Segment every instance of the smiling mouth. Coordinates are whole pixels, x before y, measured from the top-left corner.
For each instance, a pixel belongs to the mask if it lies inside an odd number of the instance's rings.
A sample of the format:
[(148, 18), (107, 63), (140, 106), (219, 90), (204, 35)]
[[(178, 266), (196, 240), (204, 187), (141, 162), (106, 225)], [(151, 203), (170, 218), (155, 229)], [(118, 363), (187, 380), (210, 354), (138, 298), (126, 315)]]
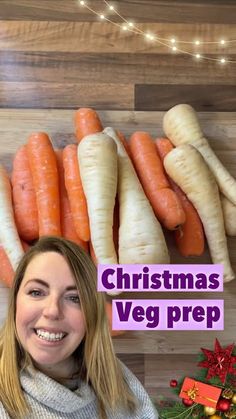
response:
[(38, 329), (33, 329), (36, 335), (41, 339), (46, 341), (53, 342), (62, 341), (67, 335), (67, 333), (49, 333), (49, 332)]

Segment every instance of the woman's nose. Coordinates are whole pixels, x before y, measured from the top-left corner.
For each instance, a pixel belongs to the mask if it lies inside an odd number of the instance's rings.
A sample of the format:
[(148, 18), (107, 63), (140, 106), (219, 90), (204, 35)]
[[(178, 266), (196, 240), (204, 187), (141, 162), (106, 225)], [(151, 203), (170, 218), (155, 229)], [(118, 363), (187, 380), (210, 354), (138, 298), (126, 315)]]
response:
[(45, 303), (43, 313), (46, 318), (57, 319), (61, 319), (63, 316), (63, 314), (60, 300), (56, 297), (49, 297), (44, 301)]

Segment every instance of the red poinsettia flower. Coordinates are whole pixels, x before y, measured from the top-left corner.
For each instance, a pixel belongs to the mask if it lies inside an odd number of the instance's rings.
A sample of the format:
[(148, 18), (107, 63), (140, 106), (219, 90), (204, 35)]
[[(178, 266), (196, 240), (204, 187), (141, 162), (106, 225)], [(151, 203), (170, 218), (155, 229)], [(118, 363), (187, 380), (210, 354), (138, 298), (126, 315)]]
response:
[(232, 354), (235, 344), (228, 345), (225, 349), (221, 347), (217, 339), (215, 341), (215, 348), (213, 352), (207, 349), (201, 348), (202, 352), (203, 352), (207, 359), (198, 363), (198, 366), (205, 368), (208, 368), (208, 373), (206, 379), (210, 379), (214, 377), (218, 376), (224, 385), (228, 373), (229, 374), (236, 374), (236, 370), (233, 365), (236, 364), (236, 356), (232, 356)]

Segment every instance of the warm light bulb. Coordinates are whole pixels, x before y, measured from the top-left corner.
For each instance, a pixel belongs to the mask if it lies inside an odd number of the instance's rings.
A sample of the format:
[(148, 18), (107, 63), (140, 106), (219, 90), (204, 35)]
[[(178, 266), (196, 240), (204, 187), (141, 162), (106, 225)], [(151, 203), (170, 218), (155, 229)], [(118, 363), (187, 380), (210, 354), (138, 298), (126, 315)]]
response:
[(145, 36), (147, 39), (154, 40), (154, 36), (151, 34), (147, 33), (146, 35), (145, 33)]
[(85, 5), (85, 1), (81, 0), (80, 3), (81, 6), (84, 6)]
[(175, 51), (178, 49), (174, 46), (173, 48), (172, 46), (172, 50)]
[(122, 26), (122, 29), (126, 31), (128, 29), (127, 26), (123, 25), (125, 26)]
[(132, 22), (128, 22), (128, 25), (131, 27), (133, 27), (133, 23)]
[(226, 60), (223, 58), (221, 58), (220, 62), (223, 63), (225, 63)]
[(100, 16), (101, 19), (104, 19), (105, 17), (102, 13)]
[(195, 42), (195, 45), (199, 45), (200, 43), (199, 39), (198, 41), (197, 39)]
[(176, 41), (173, 37), (171, 40), (171, 44), (172, 42), (174, 44)]
[(222, 39), (220, 42), (221, 45), (224, 45), (225, 44), (225, 40)]
[(111, 10), (114, 10), (114, 7), (113, 6), (109, 6), (110, 11)]
[(201, 58), (200, 54), (197, 54), (195, 55), (197, 59)]

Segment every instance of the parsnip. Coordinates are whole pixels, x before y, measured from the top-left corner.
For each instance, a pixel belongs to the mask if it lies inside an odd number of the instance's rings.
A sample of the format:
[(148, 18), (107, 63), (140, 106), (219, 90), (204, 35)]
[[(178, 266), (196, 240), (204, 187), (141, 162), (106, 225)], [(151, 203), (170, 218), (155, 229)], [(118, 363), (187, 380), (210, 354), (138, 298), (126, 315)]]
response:
[(170, 109), (164, 116), (163, 124), (163, 128), (166, 135), (176, 146), (186, 143), (192, 144), (196, 148), (197, 148), (202, 155), (215, 176), (220, 190), (230, 201), (236, 205), (236, 181), (222, 164), (211, 148), (200, 127), (196, 113), (190, 105), (184, 104), (179, 104)]
[(91, 240), (98, 263), (105, 264), (117, 264), (117, 257), (113, 240), (113, 214), (117, 189), (117, 148), (115, 143), (112, 138), (103, 133), (98, 133), (86, 136), (82, 139), (78, 146), (78, 158), (82, 183), (87, 203), (91, 236)]
[(232, 280), (235, 276), (230, 263), (225, 232), (223, 216), (218, 187), (215, 179), (211, 171), (200, 153), (192, 146), (188, 144), (184, 144), (172, 150), (164, 159), (164, 165), (167, 173), (179, 186), (185, 193), (196, 209), (200, 217), (203, 224), (212, 260), (216, 264), (223, 264), (224, 268), (224, 281), (227, 282)]
[(118, 152), (118, 195), (120, 210), (119, 245), (119, 264), (162, 264), (169, 263), (169, 255), (162, 229), (143, 190), (131, 161), (124, 147), (117, 136), (113, 128), (108, 127), (103, 131), (113, 138), (116, 143)]
[(225, 226), (225, 228), (227, 235), (232, 236), (236, 236), (236, 206), (223, 195), (221, 195), (221, 200), (224, 218)]
[(18, 264), (24, 253), (18, 233), (16, 228), (13, 211), (12, 202), (12, 196), (11, 187), (8, 175), (4, 167), (0, 165), (0, 241), (11, 263), (13, 270), (15, 271), (18, 265)]

